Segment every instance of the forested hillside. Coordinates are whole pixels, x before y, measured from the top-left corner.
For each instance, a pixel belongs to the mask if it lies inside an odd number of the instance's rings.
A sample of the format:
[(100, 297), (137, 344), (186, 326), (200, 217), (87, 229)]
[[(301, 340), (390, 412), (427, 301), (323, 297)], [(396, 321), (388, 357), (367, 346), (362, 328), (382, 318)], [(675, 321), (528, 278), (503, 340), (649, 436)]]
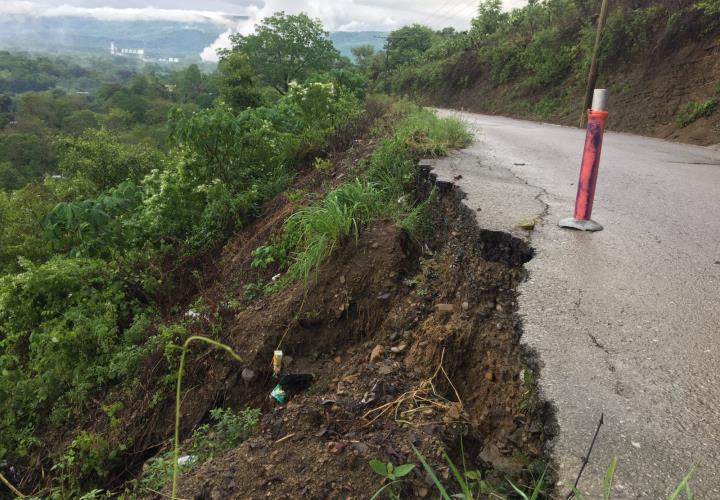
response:
[[(0, 52), (0, 162), (0, 189), (11, 190), (19, 188), (46, 175), (57, 176), (65, 173), (68, 155), (77, 148), (94, 149), (96, 154), (122, 151), (131, 156), (139, 151), (166, 150), (167, 133), (166, 122), (169, 109), (178, 106), (190, 111), (208, 107), (217, 96), (219, 90), (217, 77), (204, 74), (194, 65), (183, 70), (170, 72), (156, 68), (105, 60), (77, 60)], [(115, 161), (123, 161), (118, 153)]]
[[(304, 440), (283, 446), (264, 470), (287, 468), (287, 481), (276, 481), (278, 496), (294, 497), (301, 487), (309, 497), (341, 497), (351, 490), (381, 489), (394, 460), (411, 461), (415, 452), (436, 467), (467, 438), (476, 491), (510, 491), (510, 478), (524, 490), (548, 485), (542, 469), (545, 408), (532, 391), (532, 378), (513, 337), (513, 288), (522, 274), (518, 267), (530, 252), (519, 243), (504, 247), (502, 262), (485, 263), (473, 242), (456, 238), (464, 218), (454, 198), (439, 199), (416, 162), (466, 145), (471, 138), (459, 121), (441, 118), (406, 101), (369, 93), (371, 82), (334, 48), (319, 20), (280, 13), (264, 19), (253, 35), (235, 35), (214, 73), (205, 74), (196, 66), (170, 73), (103, 66), (92, 68), (69, 60), (3, 53), (0, 220), (0, 496), (63, 499), (201, 497), (214, 487), (213, 498), (264, 496), (267, 479), (241, 464), (253, 454), (242, 446), (265, 447), (297, 435)], [(496, 370), (497, 384), (474, 378), (461, 386), (461, 394), (473, 398), (466, 408), (446, 380), (465, 377), (461, 362), (445, 362), (444, 325), (451, 315), (451, 293), (463, 294), (472, 300), (453, 321), (460, 343), (447, 347), (450, 360), (473, 359), (479, 369)], [(423, 437), (385, 417), (384, 405), (404, 392), (420, 395), (432, 405), (409, 419), (430, 429)], [(495, 334), (491, 340), (474, 334), (478, 324), (465, 310), (482, 309)], [(307, 473), (308, 453), (337, 457), (324, 473)], [(388, 494), (429, 492), (418, 472)], [(193, 475), (214, 476), (239, 473), (235, 482), (201, 482)], [(407, 349), (416, 331), (424, 331), (424, 349)], [(396, 344), (386, 351), (378, 345), (367, 363), (369, 340)], [(489, 276), (507, 284), (481, 292)], [(336, 421), (318, 432), (321, 411)], [(279, 347), (288, 355), (268, 368)], [(480, 442), (496, 453), (480, 459)], [(345, 454), (345, 441), (365, 445)], [(414, 467), (407, 464), (396, 469), (406, 477)], [(379, 372), (384, 390), (370, 385)], [(398, 362), (407, 355), (416, 361), (405, 367)], [(471, 358), (458, 352), (476, 344)], [(381, 447), (392, 441), (402, 454)], [(490, 413), (483, 402), (491, 400), (497, 409)], [(369, 422), (366, 412), (383, 410)], [(297, 425), (284, 439), (277, 433)], [(396, 403), (414, 406), (414, 397)], [(483, 356), (492, 343), (493, 359)]]
[[(386, 89), (401, 94), (412, 95), (432, 104), (576, 125), (579, 121), (600, 3), (581, 0), (553, 0), (529, 3), (525, 7), (508, 12), (502, 11), (500, 0), (486, 0), (481, 3), (470, 30), (462, 33), (436, 32), (421, 26), (407, 27), (392, 33), (388, 39), (388, 58), (383, 52), (370, 57), (365, 64), (373, 78), (383, 81)], [(704, 144), (720, 144), (720, 44), (720, 4), (716, 0), (696, 1), (687, 0), (678, 2), (623, 1), (611, 3), (599, 57), (600, 75), (598, 86), (610, 89), (609, 128)]]

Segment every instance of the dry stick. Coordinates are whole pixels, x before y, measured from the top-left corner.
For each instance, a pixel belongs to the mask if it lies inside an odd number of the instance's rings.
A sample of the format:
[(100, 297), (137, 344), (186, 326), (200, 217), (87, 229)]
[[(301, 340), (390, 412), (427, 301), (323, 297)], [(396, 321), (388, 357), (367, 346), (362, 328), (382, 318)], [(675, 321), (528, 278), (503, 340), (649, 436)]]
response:
[[(402, 394), (394, 400), (367, 411), (362, 418), (367, 418), (375, 412), (380, 412), (371, 420), (365, 424), (365, 427), (370, 425), (392, 409), (394, 407), (395, 420), (410, 423), (401, 419), (400, 416), (409, 413), (431, 408), (431, 406), (418, 407), (408, 410), (400, 411), (400, 406), (405, 402), (409, 400), (419, 400), (427, 402), (434, 406), (444, 408), (453, 403), (438, 394), (433, 383), (438, 373), (442, 372), (452, 388), (457, 398), (457, 402), (462, 406), (462, 402), (458, 392), (442, 365), (444, 358), (444, 347), (441, 353), (441, 360), (432, 377), (421, 382), (417, 388)], [(445, 403), (430, 400), (420, 395), (429, 392), (427, 385), (431, 387), (433, 395), (447, 402)]]
[[(601, 413), (600, 419), (599, 421), (587, 454), (583, 457), (582, 464), (574, 485), (573, 490), (576, 490), (579, 483), (581, 477), (586, 466), (589, 462), (589, 458), (594, 446), (597, 437), (601, 427), (604, 422), (604, 413)], [(566, 500), (570, 499), (573, 495), (575, 491), (572, 491), (567, 495)]]
[(1, 482), (17, 497), (21, 498), (25, 498), (25, 495), (24, 495), (18, 490), (6, 479), (2, 473), (0, 473), (0, 482)]

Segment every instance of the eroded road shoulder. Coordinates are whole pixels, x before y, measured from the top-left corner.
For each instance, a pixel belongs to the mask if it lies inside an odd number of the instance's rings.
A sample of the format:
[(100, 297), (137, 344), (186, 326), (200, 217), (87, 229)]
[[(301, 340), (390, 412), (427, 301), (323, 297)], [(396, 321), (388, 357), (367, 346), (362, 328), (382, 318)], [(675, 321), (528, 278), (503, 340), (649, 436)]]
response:
[(720, 214), (720, 151), (623, 134), (606, 133), (594, 217), (607, 228), (600, 233), (590, 234), (558, 229), (557, 220), (572, 214), (584, 131), (576, 129), (487, 116), (442, 111), (458, 115), (475, 130), (476, 140), (471, 147), (432, 166), (440, 182), (452, 183), (466, 194), (464, 202), (475, 213), (478, 225), (485, 230), (527, 239), (537, 255), (526, 264), (529, 277), (520, 287), (519, 312), (523, 319), (523, 342), (538, 353), (543, 365), (539, 384), (544, 397), (556, 404), (559, 429), (553, 453), (562, 490), (573, 481), (602, 412), (606, 420), (579, 489), (591, 499), (599, 495), (603, 475), (613, 455), (619, 458), (614, 490), (616, 498), (664, 498), (694, 465), (693, 490), (702, 498), (720, 498), (720, 434), (720, 374), (715, 368), (720, 362), (720, 241), (716, 225), (708, 222), (707, 213)]

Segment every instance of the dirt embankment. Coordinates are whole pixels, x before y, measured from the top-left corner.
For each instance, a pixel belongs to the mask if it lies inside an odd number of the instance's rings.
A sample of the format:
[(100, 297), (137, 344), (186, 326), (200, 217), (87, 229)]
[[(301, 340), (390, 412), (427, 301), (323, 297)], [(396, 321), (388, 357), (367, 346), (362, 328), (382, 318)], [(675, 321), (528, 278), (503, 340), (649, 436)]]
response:
[[(372, 458), (396, 464), (419, 463), (410, 446), (414, 443), (442, 478), (452, 475), (440, 452), (445, 449), (459, 465), (461, 442), (468, 469), (482, 470), (499, 489), (508, 488), (506, 476), (525, 484), (544, 466), (544, 448), (554, 429), (550, 406), (538, 400), (534, 390), (534, 362), (519, 348), (516, 287), (524, 277), (523, 265), (533, 254), (520, 240), (490, 238), (477, 229), (473, 216), (462, 208), (454, 190), (436, 197), (431, 206), (433, 237), (421, 245), (387, 219), (367, 228), (357, 242), (350, 241), (307, 285), (300, 283), (275, 295), (260, 299), (230, 318), (226, 341), (245, 358), (243, 366), (225, 361), (219, 378), (203, 376), (207, 367), (191, 372), (182, 419), (193, 423), (216, 404), (237, 408), (261, 407), (263, 415), (258, 432), (240, 447), (202, 466), (181, 479), (179, 495), (184, 498), (258, 498), (270, 495), (277, 498), (367, 498), (383, 484), (367, 464)], [(287, 374), (313, 374), (313, 384), (281, 405), (267, 397), (277, 381), (271, 375), (272, 351), (279, 347), (285, 352)], [(402, 487), (409, 497), (431, 496), (432, 484), (419, 466)], [(240, 379), (241, 368), (251, 368), (260, 376), (248, 385)]]
[[(682, 33), (663, 33), (659, 30), (657, 40), (646, 49), (633, 54), (628, 60), (606, 64), (601, 70), (597, 88), (606, 88), (610, 91), (608, 129), (656, 137), (664, 139), (701, 145), (720, 145), (720, 106), (712, 115), (700, 118), (684, 127), (679, 122), (679, 117), (687, 105), (720, 98), (720, 33), (708, 33), (700, 39), (689, 39)], [(466, 54), (450, 72), (458, 78), (468, 75), (470, 83), (467, 88), (446, 88), (441, 92), (423, 97), (425, 102), (436, 106), (550, 122), (577, 127), (580, 118), (584, 95), (584, 81), (571, 77), (557, 85), (541, 89), (525, 89), (521, 82), (515, 81), (498, 86), (493, 84), (486, 68), (477, 62), (472, 54)]]
[[(188, 322), (187, 333), (220, 339), (243, 357), (239, 364), (221, 351), (195, 346), (187, 360), (182, 393), (181, 436), (185, 439), (219, 407), (242, 410), (248, 407), (262, 409), (261, 421), (251, 437), (240, 446), (197, 467), (179, 478), (179, 498), (369, 498), (384, 482), (367, 464), (372, 459), (417, 466), (401, 486), (404, 497), (434, 497), (433, 485), (411, 448), (416, 445), (442, 480), (453, 485), (452, 473), (441, 453), (445, 449), (455, 463), (477, 471), (500, 493), (512, 493), (507, 479), (527, 485), (546, 469), (546, 446), (555, 431), (552, 407), (539, 399), (535, 390), (536, 361), (521, 348), (516, 286), (526, 277), (523, 264), (532, 258), (532, 250), (519, 239), (478, 230), (473, 214), (460, 203), (460, 193), (441, 185), (428, 204), (428, 222), (423, 236), (411, 236), (389, 219), (378, 221), (363, 230), (359, 239), (349, 241), (305, 283), (298, 283), (277, 293), (253, 299), (247, 296), (248, 284), (268, 282), (278, 269), (253, 269), (251, 251), (270, 240), (299, 203), (307, 203), (328, 187), (347, 180), (374, 148), (373, 140), (365, 139), (330, 158), (333, 168), (326, 172), (310, 168), (300, 174), (292, 189), (267, 204), (260, 219), (240, 232), (198, 269), (207, 279), (167, 323)], [(122, 403), (112, 419), (103, 409), (89, 410), (80, 426), (107, 437), (110, 446), (123, 452), (118, 467), (102, 478), (102, 486), (116, 491), (141, 474), (146, 460), (169, 451), (174, 428), (174, 390), (163, 352), (147, 360), (137, 384), (115, 388), (103, 404)], [(268, 396), (278, 381), (272, 374), (273, 350), (284, 350), (284, 374), (310, 374), (313, 382), (280, 405)], [(434, 182), (421, 169), (416, 188), (421, 200), (429, 195)], [(150, 498), (165, 498), (170, 486), (161, 492), (135, 491)], [(245, 368), (258, 375), (250, 382), (241, 376)]]

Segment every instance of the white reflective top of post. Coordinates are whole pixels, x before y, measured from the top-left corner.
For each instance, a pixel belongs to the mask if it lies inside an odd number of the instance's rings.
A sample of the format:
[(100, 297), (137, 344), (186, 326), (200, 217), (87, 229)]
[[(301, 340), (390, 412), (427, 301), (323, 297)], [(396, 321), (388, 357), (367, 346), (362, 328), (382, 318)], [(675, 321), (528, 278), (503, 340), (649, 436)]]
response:
[(591, 109), (597, 111), (607, 111), (608, 93), (607, 89), (594, 89), (593, 97)]

